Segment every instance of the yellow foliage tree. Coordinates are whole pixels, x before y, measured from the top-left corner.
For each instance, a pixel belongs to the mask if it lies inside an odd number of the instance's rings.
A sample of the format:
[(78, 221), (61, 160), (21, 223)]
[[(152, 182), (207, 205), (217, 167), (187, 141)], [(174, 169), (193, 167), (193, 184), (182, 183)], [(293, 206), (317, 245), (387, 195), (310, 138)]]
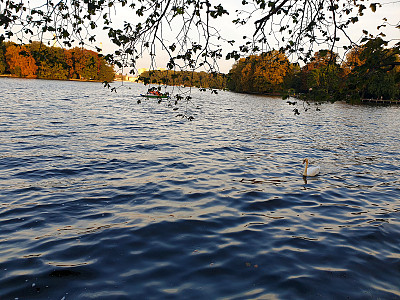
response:
[(347, 76), (355, 67), (363, 65), (365, 63), (365, 59), (361, 59), (360, 56), (363, 50), (363, 49), (362, 45), (361, 47), (355, 47), (351, 49), (351, 51), (346, 54), (346, 58), (342, 65), (342, 68), (345, 76)]
[(275, 92), (281, 90), (285, 77), (289, 72), (291, 68), (291, 64), (285, 54), (275, 50), (259, 55), (252, 55), (246, 58), (241, 59), (235, 63), (230, 72), (230, 79), (229, 88), (235, 91), (242, 92), (267, 93)]

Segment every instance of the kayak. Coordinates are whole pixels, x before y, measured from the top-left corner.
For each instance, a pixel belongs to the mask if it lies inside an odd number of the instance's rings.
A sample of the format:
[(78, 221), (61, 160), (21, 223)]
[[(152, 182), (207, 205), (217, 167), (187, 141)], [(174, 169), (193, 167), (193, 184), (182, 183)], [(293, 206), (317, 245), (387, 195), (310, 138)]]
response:
[(167, 94), (156, 95), (154, 94), (142, 94), (139, 96), (149, 98), (164, 99), (171, 97)]

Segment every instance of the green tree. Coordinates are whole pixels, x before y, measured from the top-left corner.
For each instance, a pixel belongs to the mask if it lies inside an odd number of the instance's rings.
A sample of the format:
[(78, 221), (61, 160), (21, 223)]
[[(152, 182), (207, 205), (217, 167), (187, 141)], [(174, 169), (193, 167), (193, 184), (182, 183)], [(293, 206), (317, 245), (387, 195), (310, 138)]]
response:
[[(391, 48), (384, 48), (388, 44), (381, 38), (368, 39), (366, 43), (358, 47), (357, 53), (350, 54), (345, 64), (352, 65), (347, 76), (347, 93), (350, 97), (350, 100), (357, 100), (365, 98), (380, 98), (391, 99), (399, 96), (399, 83), (400, 81), (398, 69), (400, 65), (400, 49), (399, 45)], [(352, 63), (356, 60), (356, 64)]]
[(2, 42), (0, 42), (0, 74), (4, 74), (6, 70), (6, 63), (5, 54), (6, 48), (4, 43)]
[(328, 100), (333, 101), (342, 97), (344, 91), (341, 78), (342, 76), (342, 70), (340, 66), (337, 62), (337, 54), (329, 50), (321, 50), (316, 52), (310, 62), (303, 67), (301, 73), (303, 85), (302, 91), (308, 91), (308, 97), (317, 100)]
[(83, 67), (80, 74), (82, 79), (83, 78), (89, 80), (96, 80), (98, 79), (98, 75), (99, 67), (97, 54), (91, 51), (84, 51), (83, 60)]
[(37, 77), (45, 79), (60, 79), (64, 80), (68, 79), (68, 68), (65, 57), (64, 50), (58, 47), (48, 47), (42, 43), (38, 42), (33, 42), (27, 45), (38, 66)]
[(299, 64), (295, 63), (290, 65), (290, 68), (288, 72), (284, 78), (284, 81), (282, 85), (283, 89), (289, 94), (298, 93), (302, 93), (306, 92), (306, 90), (303, 86), (302, 82), (301, 71)]
[(246, 65), (246, 59), (242, 58), (242, 59), (236, 61), (229, 73), (228, 75), (228, 79), (227, 86), (231, 91), (243, 91), (245, 87), (242, 82), (242, 72), (244, 68)]
[(98, 78), (96, 78), (100, 81), (106, 82), (110, 82), (114, 80), (115, 76), (115, 72), (113, 67), (108, 64), (102, 56), (100, 59), (100, 65), (98, 73)]
[(369, 39), (369, 40), (361, 46), (361, 50), (359, 54), (359, 59), (361, 63), (354, 67), (348, 76), (348, 92), (351, 96), (351, 99), (370, 98), (380, 98), (391, 99), (399, 96), (399, 85), (400, 81), (398, 69), (400, 65), (400, 45), (390, 48), (386, 48), (387, 44), (382, 38)]
[(167, 85), (172, 85), (192, 87), (206, 88), (213, 89), (224, 89), (226, 86), (226, 78), (223, 74), (214, 72), (214, 73), (199, 72), (181, 71), (159, 70), (151, 70), (142, 73), (138, 80), (146, 84)]
[(399, 89), (398, 80), (396, 83), (396, 74), (393, 72), (388, 72), (384, 73), (380, 71), (379, 73), (375, 73), (369, 78), (366, 90), (365, 89), (364, 97), (371, 98), (396, 99), (399, 95)]

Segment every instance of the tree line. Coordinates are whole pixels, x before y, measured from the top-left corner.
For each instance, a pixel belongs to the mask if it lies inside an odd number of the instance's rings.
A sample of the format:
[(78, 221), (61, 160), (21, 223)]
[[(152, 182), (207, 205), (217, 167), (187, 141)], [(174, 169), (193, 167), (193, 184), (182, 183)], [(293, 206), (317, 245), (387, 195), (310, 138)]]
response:
[(318, 100), (342, 100), (355, 101), (366, 98), (371, 99), (397, 99), (400, 95), (400, 49), (399, 45), (389, 48), (384, 40), (380, 38), (370, 38), (363, 45), (351, 47), (343, 61), (339, 63), (339, 55), (329, 50), (321, 50), (316, 52), (310, 61), (302, 67), (297, 64), (291, 64), (285, 54), (278, 51), (272, 51), (258, 55), (252, 55), (237, 61), (233, 66), (228, 75), (227, 86), (231, 91), (250, 93), (287, 94), (300, 93), (307, 98)]
[(225, 74), (214, 72), (212, 73), (202, 72), (180, 71), (168, 70), (152, 70), (143, 72), (139, 77), (138, 81), (147, 84), (154, 84), (176, 86), (182, 86), (215, 89), (226, 89), (226, 82), (227, 78)]
[(50, 47), (40, 42), (32, 42), (29, 44), (21, 45), (11, 42), (0, 42), (0, 73), (17, 77), (66, 80), (75, 79), (85, 80), (104, 81), (110, 82), (114, 79), (115, 73), (114, 69), (104, 58), (96, 52), (82, 48), (76, 47), (69, 49), (65, 49), (58, 47)]
[(387, 47), (387, 43), (381, 38), (371, 38), (364, 41), (363, 45), (349, 47), (344, 59), (340, 61), (338, 54), (330, 50), (322, 50), (315, 52), (311, 60), (302, 67), (297, 63), (291, 63), (285, 53), (275, 50), (256, 55), (252, 55), (237, 60), (227, 75), (219, 73), (193, 72), (187, 71), (158, 70), (146, 71), (140, 75), (139, 81), (148, 84), (191, 86), (202, 88), (221, 89), (228, 89), (235, 92), (280, 95), (286, 96), (296, 94), (308, 99), (334, 101), (338, 100), (357, 101), (361, 99), (398, 99), (400, 95), (400, 46)]

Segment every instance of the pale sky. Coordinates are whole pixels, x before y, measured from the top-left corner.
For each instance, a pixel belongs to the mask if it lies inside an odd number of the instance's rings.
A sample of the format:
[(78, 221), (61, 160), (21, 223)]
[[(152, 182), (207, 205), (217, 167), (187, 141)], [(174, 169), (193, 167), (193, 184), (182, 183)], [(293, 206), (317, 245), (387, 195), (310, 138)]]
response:
[[(360, 21), (352, 25), (349, 29), (348, 34), (355, 42), (360, 40), (364, 29), (375, 35), (382, 31), (386, 34), (388, 39), (400, 39), (400, 30), (393, 27), (388, 26), (378, 31), (377, 26), (382, 24), (383, 18), (387, 18), (389, 24), (395, 24), (399, 25), (400, 19), (400, 1), (385, 0), (381, 1), (382, 5), (375, 13), (370, 10), (368, 1), (365, 5), (368, 7), (365, 11), (364, 16), (360, 18)], [(224, 8), (228, 10), (231, 15), (218, 18), (214, 25), (218, 28), (223, 36), (228, 40), (236, 40), (239, 46), (243, 40), (244, 35), (251, 37), (254, 31), (254, 26), (253, 21), (249, 22), (246, 26), (238, 26), (232, 23), (232, 20), (236, 18), (235, 10), (242, 9), (241, 0), (231, 0), (223, 4)], [(158, 50), (156, 62), (158, 67), (165, 68), (168, 58), (166, 54)], [(232, 60), (227, 61), (223, 58), (218, 64), (221, 72), (228, 73), (234, 61)], [(148, 56), (138, 60), (137, 68), (149, 68), (150, 64), (150, 60)], [(118, 13), (118, 19), (129, 19), (132, 14), (125, 13)], [(111, 44), (104, 41), (103, 42), (105, 52), (112, 48)], [(173, 35), (169, 33), (164, 33), (167, 38), (173, 41)], [(226, 50), (232, 51), (234, 48), (229, 49), (229, 45), (223, 44)], [(338, 48), (336, 51), (341, 55), (342, 50)], [(344, 41), (337, 44), (342, 46)], [(216, 4), (221, 2), (214, 1)]]
[[(388, 18), (388, 23), (393, 25), (395, 24), (399, 25), (400, 19), (400, 0), (384, 0), (379, 2), (383, 5), (374, 13), (372, 12), (368, 5), (375, 1), (365, 1), (365, 6), (368, 6), (364, 16), (360, 18), (360, 21), (350, 27), (347, 31), (349, 35), (355, 42), (361, 38), (363, 29), (367, 30), (374, 35), (380, 32), (375, 28), (381, 24), (384, 17)], [(237, 18), (236, 10), (248, 10), (248, 7), (241, 6), (242, 0), (212, 0), (213, 5), (217, 5), (222, 2), (223, 6), (230, 14), (217, 19), (211, 19), (211, 25), (215, 26), (226, 40), (236, 40), (236, 48), (243, 43), (243, 36), (253, 37), (254, 29), (254, 21), (257, 16), (255, 16), (244, 26), (239, 26), (232, 23), (232, 20)], [(102, 30), (102, 22), (100, 17), (99, 25), (99, 29), (97, 33), (97, 41), (93, 45), (103, 48), (103, 53), (106, 54), (114, 51), (117, 48), (110, 42), (106, 31)], [(128, 21), (133, 24), (138, 23), (138, 18), (130, 8), (125, 8), (113, 12), (113, 24), (122, 25), (124, 20)], [(166, 25), (163, 30), (163, 36), (171, 45), (175, 40), (176, 32), (179, 31), (182, 25), (174, 24), (174, 27), (170, 31)], [(165, 68), (169, 58), (161, 49), (157, 49), (156, 58), (156, 63), (158, 68)], [(400, 30), (393, 27), (387, 27), (382, 29), (387, 36), (387, 39), (400, 39)], [(228, 73), (234, 61), (222, 59), (218, 62), (219, 70), (224, 73)], [(149, 56), (146, 55), (137, 62), (137, 69), (142, 68), (149, 68), (151, 64)], [(221, 44), (224, 50), (223, 57), (229, 52), (237, 49), (228, 45), (227, 43), (217, 42)], [(44, 0), (31, 0), (32, 4), (42, 3)], [(338, 48), (335, 51), (342, 55), (343, 51)], [(337, 46), (343, 45), (342, 40)], [(124, 70), (125, 73), (130, 70)]]

